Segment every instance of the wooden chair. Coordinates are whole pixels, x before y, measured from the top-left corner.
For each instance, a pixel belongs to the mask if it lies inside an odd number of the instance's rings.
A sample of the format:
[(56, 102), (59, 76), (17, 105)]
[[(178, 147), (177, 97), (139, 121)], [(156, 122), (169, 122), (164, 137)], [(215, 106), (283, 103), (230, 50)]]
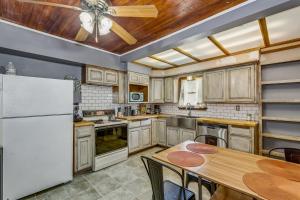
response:
[[(185, 188), (184, 187), (184, 174), (185, 173), (181, 174), (176, 170), (170, 167), (145, 156), (141, 156), (141, 159), (146, 169), (146, 170), (151, 182), (152, 190), (153, 194), (152, 199), (155, 200), (195, 200), (195, 194), (191, 191)], [(163, 168), (166, 168), (174, 172), (180, 177), (182, 182), (182, 186), (176, 184), (176, 183), (166, 180), (164, 182), (163, 175)]]
[(269, 151), (268, 155), (270, 156), (268, 157), (272, 157), (272, 152), (276, 150), (282, 150), (284, 151), (285, 159), (286, 161), (295, 163), (300, 164), (300, 149), (292, 148), (284, 148), (278, 147), (280, 148), (274, 148), (270, 150)]
[[(227, 141), (222, 138), (214, 136), (208, 135), (198, 135), (194, 140), (196, 143), (200, 137), (205, 137), (205, 143), (208, 144), (215, 145), (215, 143), (210, 143), (210, 140), (208, 139), (213, 139), (222, 141), (224, 142), (226, 147), (228, 147), (228, 145)], [(216, 189), (216, 184), (210, 181), (205, 179), (201, 179), (201, 184), (205, 187), (207, 188), (211, 195), (213, 195)], [(188, 188), (189, 183), (192, 182), (199, 182), (199, 177), (191, 173), (187, 173), (186, 180), (186, 185), (184, 185)]]

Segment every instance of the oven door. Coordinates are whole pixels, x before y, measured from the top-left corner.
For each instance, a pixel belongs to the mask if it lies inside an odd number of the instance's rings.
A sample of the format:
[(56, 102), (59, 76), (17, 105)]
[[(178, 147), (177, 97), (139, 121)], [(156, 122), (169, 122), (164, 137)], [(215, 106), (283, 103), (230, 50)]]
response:
[(127, 148), (128, 144), (127, 137), (127, 124), (123, 124), (121, 125), (117, 125), (100, 127), (96, 127), (95, 130), (95, 150), (96, 156), (97, 156), (113, 152), (120, 149)]

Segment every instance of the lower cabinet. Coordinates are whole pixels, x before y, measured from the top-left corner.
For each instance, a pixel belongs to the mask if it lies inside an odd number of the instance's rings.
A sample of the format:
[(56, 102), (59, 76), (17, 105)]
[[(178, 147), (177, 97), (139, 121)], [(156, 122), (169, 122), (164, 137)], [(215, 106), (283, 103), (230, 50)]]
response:
[(95, 135), (94, 126), (86, 126), (82, 127), (75, 127), (75, 135), (74, 140), (75, 144), (74, 149), (74, 173), (91, 168), (93, 165), (94, 151)]
[(196, 131), (194, 130), (184, 129), (176, 127), (167, 127), (167, 146), (174, 146), (180, 143), (184, 142), (188, 140), (194, 140), (194, 139), (196, 135)]
[(250, 153), (257, 153), (257, 144), (255, 134), (255, 130), (253, 127), (247, 128), (249, 127), (243, 127), (229, 126), (229, 148), (240, 151)]
[(180, 129), (176, 127), (167, 127), (167, 146), (174, 146), (180, 143)]
[(151, 130), (151, 125), (146, 125), (148, 126), (142, 126), (135, 128), (129, 128), (128, 131), (128, 141), (129, 153), (133, 153), (134, 152), (148, 147), (152, 145)]
[(153, 119), (152, 124), (152, 145), (160, 144), (161, 145), (166, 146), (167, 139), (166, 132), (166, 120), (164, 119)]

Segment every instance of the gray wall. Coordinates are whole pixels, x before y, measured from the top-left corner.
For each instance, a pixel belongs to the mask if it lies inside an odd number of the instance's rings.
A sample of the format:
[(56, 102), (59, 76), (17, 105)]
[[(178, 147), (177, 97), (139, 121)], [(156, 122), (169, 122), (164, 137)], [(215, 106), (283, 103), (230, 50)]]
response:
[(54, 60), (48, 61), (44, 59), (41, 59), (26, 57), (18, 55), (13, 55), (2, 53), (0, 51), (0, 66), (6, 66), (9, 61), (13, 62), (17, 70), (17, 74), (19, 75), (28, 76), (48, 78), (63, 79), (65, 75), (71, 75), (81, 79), (81, 65), (68, 63), (68, 64), (57, 61), (59, 60)]

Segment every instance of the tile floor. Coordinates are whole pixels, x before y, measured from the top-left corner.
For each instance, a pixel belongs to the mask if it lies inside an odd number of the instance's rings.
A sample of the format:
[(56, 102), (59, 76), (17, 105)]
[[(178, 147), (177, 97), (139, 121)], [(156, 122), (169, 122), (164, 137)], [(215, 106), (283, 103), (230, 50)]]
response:
[[(140, 156), (143, 155), (150, 156), (161, 149), (156, 147), (131, 156), (125, 161), (118, 164), (99, 171), (78, 176), (76, 176), (72, 182), (40, 193), (24, 199), (28, 200), (152, 200), (152, 192), (150, 182), (142, 162), (141, 163)], [(164, 175), (165, 179), (171, 180), (180, 184), (180, 179), (172, 172), (165, 170)], [(209, 200), (209, 192), (203, 187), (203, 200)], [(195, 192), (197, 197), (197, 183), (190, 183), (190, 189)]]

